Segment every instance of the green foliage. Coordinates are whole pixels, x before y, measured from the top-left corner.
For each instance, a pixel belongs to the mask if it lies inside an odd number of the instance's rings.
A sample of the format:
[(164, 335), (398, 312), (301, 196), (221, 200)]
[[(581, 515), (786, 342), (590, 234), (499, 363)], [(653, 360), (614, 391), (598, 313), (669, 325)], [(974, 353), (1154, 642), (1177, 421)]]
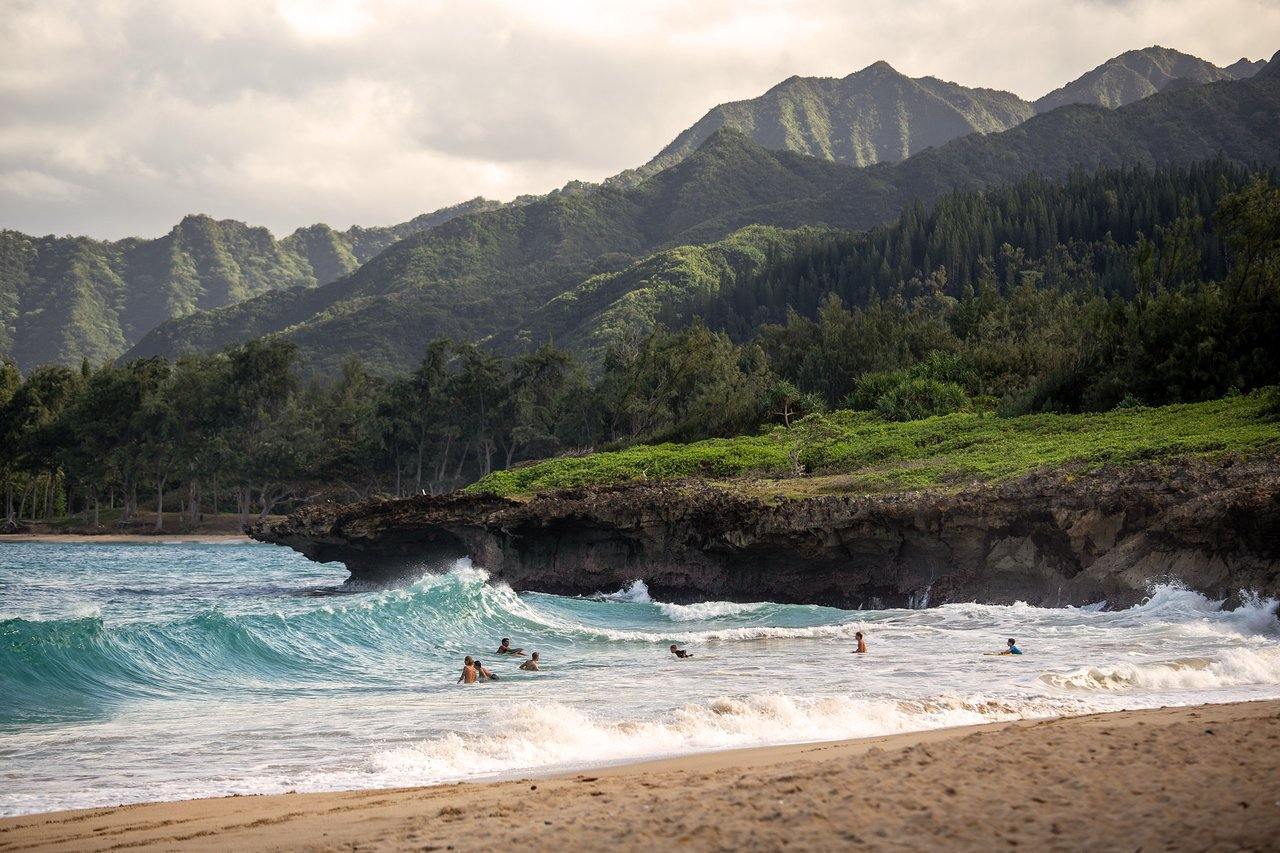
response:
[(615, 182), (632, 183), (684, 160), (715, 132), (724, 126), (746, 134), (758, 145), (861, 166), (900, 160), (925, 148), (939, 145), (968, 133), (991, 133), (1009, 129), (1033, 115), (1032, 106), (1011, 93), (988, 89), (971, 89), (931, 77), (913, 79), (901, 74), (882, 61), (841, 79), (792, 77), (757, 98), (719, 105), (670, 143), (645, 166), (616, 177)]
[(907, 377), (884, 392), (876, 400), (876, 410), (885, 420), (900, 421), (918, 420), (928, 417), (953, 413), (961, 410), (967, 405), (968, 399), (963, 389), (958, 385), (926, 377)]
[(324, 284), (347, 274), (400, 238), (434, 227), (454, 216), (494, 207), (495, 203), (479, 199), (395, 226), (338, 232), (322, 224), (303, 229), (278, 242), (264, 229), (229, 220), (216, 221), (206, 216), (187, 216), (162, 238), (105, 242), (73, 237), (32, 237), (12, 231), (0, 231), (0, 351), (26, 370), (44, 363), (77, 364), (84, 357), (96, 363), (115, 358), (159, 323), (200, 310), (216, 308), (275, 291)]
[[(768, 434), (682, 444), (643, 445), (584, 457), (556, 459), (493, 474), (469, 487), (469, 491), (514, 495), (575, 486), (690, 477), (788, 476), (791, 470), (790, 447), (799, 447), (806, 470), (832, 478), (834, 489), (853, 492), (922, 488), (1014, 477), (1045, 466), (1119, 464), (1194, 454), (1270, 451), (1280, 448), (1280, 424), (1260, 417), (1270, 400), (1263, 392), (1206, 403), (1120, 410), (1089, 415), (1034, 415), (1003, 419), (987, 414), (959, 413), (907, 422), (885, 421), (873, 414), (843, 411), (806, 418), (789, 430), (779, 428)], [(790, 480), (778, 483), (775, 490), (803, 489), (805, 482)]]
[[(1165, 91), (1113, 111), (1080, 106), (1059, 108), (1003, 132), (963, 136), (899, 162), (861, 169), (758, 146), (740, 132), (721, 127), (684, 160), (632, 186), (618, 185), (568, 191), (488, 212), (470, 214), (396, 244), (342, 280), (302, 294), (267, 294), (236, 306), (167, 322), (134, 347), (131, 356), (208, 352), (264, 334), (283, 334), (298, 344), (304, 364), (320, 372), (335, 370), (349, 351), (383, 374), (408, 370), (431, 338), (486, 341), (502, 352), (520, 352), (557, 340), (554, 329), (527, 323), (541, 308), (599, 273), (602, 258), (643, 257), (675, 247), (717, 241), (748, 225), (871, 228), (899, 216), (923, 221), (927, 206), (950, 192), (994, 188), (1033, 173), (1053, 181), (1081, 169), (1117, 168), (1136, 163), (1162, 167), (1212, 158), (1266, 166), (1280, 163), (1275, 117), (1280, 114), (1280, 83), (1268, 78)], [(998, 224), (968, 235), (943, 229), (927, 244), (911, 243), (885, 255), (883, 268), (845, 270), (838, 292), (850, 306), (945, 267), (951, 299), (983, 277), (977, 260), (999, 261)], [(1167, 225), (1176, 217), (1148, 192), (1151, 210), (1101, 203), (1043, 216), (1036, 207), (1011, 210), (1009, 246), (1047, 267), (1075, 268), (1094, 261), (1072, 244), (1087, 223), (1090, 241), (1103, 241), (1106, 223), (1118, 224), (1114, 240), (1134, 243), (1145, 219)], [(745, 340), (761, 322), (781, 322), (789, 305), (811, 317), (825, 292), (805, 285), (802, 299), (787, 298), (795, 279), (776, 268), (775, 275), (758, 277), (762, 298), (746, 299), (750, 312), (736, 312), (735, 324), (703, 313), (709, 325)], [(574, 330), (574, 343), (592, 341), (591, 317), (602, 310), (592, 299), (552, 309), (574, 315), (577, 303), (588, 313), (557, 319), (555, 326)], [(619, 293), (617, 311), (602, 315), (602, 322), (625, 326), (630, 307), (643, 320), (662, 299), (660, 287), (627, 305)], [(1104, 254), (1101, 286), (1110, 287)], [(1195, 195), (1198, 210), (1214, 203)]]

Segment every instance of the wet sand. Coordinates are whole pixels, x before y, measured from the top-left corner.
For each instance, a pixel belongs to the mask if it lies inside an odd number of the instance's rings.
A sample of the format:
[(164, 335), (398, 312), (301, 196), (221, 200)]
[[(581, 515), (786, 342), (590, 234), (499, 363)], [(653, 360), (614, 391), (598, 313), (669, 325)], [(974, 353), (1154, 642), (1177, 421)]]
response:
[(871, 849), (1192, 850), (1275, 849), (1280, 842), (1280, 700), (988, 725), (841, 742), (729, 751), (580, 772), (558, 777), (394, 790), (237, 797), (33, 815), (0, 821), (0, 849), (99, 850), (126, 848), (201, 850), (355, 849), (366, 850), (686, 850), (867, 848)]

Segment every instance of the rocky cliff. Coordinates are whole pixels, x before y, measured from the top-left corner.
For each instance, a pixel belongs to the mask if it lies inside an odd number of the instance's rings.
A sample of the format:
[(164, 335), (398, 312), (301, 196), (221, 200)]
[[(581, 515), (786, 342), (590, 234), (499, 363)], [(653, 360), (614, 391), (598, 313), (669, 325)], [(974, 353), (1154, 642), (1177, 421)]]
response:
[(250, 531), (260, 541), (287, 545), (318, 561), (342, 561), (357, 577), (441, 567), (465, 555), (516, 589), (578, 595), (616, 589), (639, 577), (656, 598), (667, 601), (724, 600), (812, 603), (854, 608), (968, 601), (1062, 605), (1105, 600), (1118, 607), (1140, 600), (1152, 580), (1175, 580), (1213, 597), (1234, 599), (1242, 589), (1280, 596), (1280, 457), (1246, 459), (1188, 460), (1081, 472), (1057, 469), (994, 485), (976, 485), (956, 491), (862, 496), (828, 496), (765, 502), (720, 486), (686, 482), (618, 486), (549, 493), (524, 502), (489, 496), (462, 494), (311, 507)]

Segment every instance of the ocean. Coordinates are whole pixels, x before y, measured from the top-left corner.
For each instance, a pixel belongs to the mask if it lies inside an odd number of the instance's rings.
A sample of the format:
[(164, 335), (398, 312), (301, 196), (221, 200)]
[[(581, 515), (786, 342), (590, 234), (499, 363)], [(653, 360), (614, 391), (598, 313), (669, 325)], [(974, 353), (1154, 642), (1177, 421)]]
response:
[[(1121, 610), (965, 604), (910, 610), (848, 611), (816, 606), (715, 602), (681, 605), (652, 601), (641, 577), (628, 587), (581, 598), (513, 592), (466, 562), (391, 589), (347, 585), (341, 565), (319, 565), (273, 545), (160, 543), (154, 544), (9, 544), (0, 546), (0, 815), (218, 795), (386, 787), (516, 776), (727, 748), (848, 738), (983, 722), (1122, 709), (1280, 697), (1280, 629), (1274, 601), (1250, 597), (1234, 612), (1183, 588), (1156, 585), (1143, 605)], [(544, 671), (530, 674), (494, 652), (501, 637), (542, 656)], [(456, 684), (466, 654), (478, 656), (501, 679), (471, 687)], [(1024, 656), (996, 657), (1007, 637), (1016, 637)], [(858, 630), (865, 632), (869, 655), (851, 654)], [(694, 657), (677, 661), (666, 650), (682, 643)]]

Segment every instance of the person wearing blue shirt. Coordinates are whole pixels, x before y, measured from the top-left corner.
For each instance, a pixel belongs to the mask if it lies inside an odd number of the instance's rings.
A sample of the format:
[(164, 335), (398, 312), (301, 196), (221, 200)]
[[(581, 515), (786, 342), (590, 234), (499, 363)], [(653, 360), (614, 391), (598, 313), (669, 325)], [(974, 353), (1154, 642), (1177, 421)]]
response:
[(1022, 655), (1021, 651), (1016, 644), (1016, 640), (1012, 638), (1007, 640), (1007, 649), (999, 653), (1001, 655)]

